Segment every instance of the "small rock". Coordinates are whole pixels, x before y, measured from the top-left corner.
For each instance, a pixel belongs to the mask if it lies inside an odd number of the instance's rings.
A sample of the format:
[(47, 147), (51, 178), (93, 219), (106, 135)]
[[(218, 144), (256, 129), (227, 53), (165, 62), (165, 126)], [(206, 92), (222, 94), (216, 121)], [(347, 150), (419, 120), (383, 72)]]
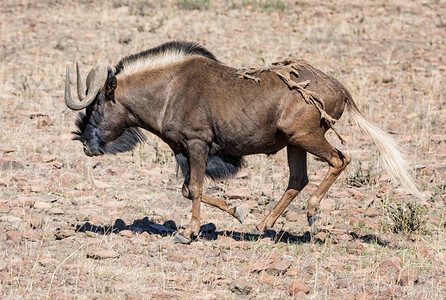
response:
[(343, 241), (349, 241), (353, 239), (351, 235), (346, 233), (344, 233), (340, 235), (337, 238), (338, 240)]
[(286, 220), (290, 221), (291, 222), (296, 222), (301, 220), (302, 219), (301, 215), (291, 210), (287, 212), (286, 216)]
[(180, 262), (185, 261), (187, 260), (185, 256), (182, 254), (176, 252), (172, 252), (170, 253), (169, 253), (167, 257), (169, 261), (178, 261)]
[(115, 209), (120, 209), (124, 208), (127, 204), (127, 202), (125, 201), (109, 201), (104, 204), (105, 209), (106, 208)]
[(326, 239), (328, 235), (326, 232), (322, 231), (318, 232), (314, 237), (314, 239), (319, 241), (321, 242), (325, 242)]
[(88, 215), (83, 212), (77, 211), (79, 212), (76, 212), (75, 216), (77, 221), (83, 222), (88, 220), (89, 216), (88, 218)]
[(317, 269), (313, 266), (308, 266), (306, 269), (306, 273), (310, 275), (314, 275), (316, 273)]
[(382, 272), (380, 272), (381, 274), (382, 275), (388, 271), (390, 270), (399, 271), (401, 267), (402, 263), (402, 259), (400, 257), (394, 256), (393, 256), (382, 262), (380, 267)]
[(153, 242), (159, 240), (161, 237), (159, 235), (151, 234), (153, 235), (149, 235), (146, 239), (147, 242)]
[(387, 126), (387, 132), (391, 133), (392, 134), (397, 134), (399, 132), (399, 128), (400, 122), (392, 121), (394, 122), (390, 122)]
[(419, 276), (417, 272), (413, 270), (403, 270), (399, 275), (396, 281), (396, 283), (402, 286), (406, 286), (411, 285), (418, 283)]
[(249, 176), (249, 172), (247, 170), (244, 170), (240, 171), (238, 174), (237, 172), (236, 178), (239, 179), (247, 179)]
[(53, 155), (45, 155), (41, 157), (41, 161), (45, 163), (47, 163), (54, 162), (57, 158)]
[(46, 202), (56, 202), (58, 200), (58, 196), (50, 194), (45, 194), (47, 195), (39, 195), (34, 197), (35, 201)]
[(120, 256), (119, 253), (113, 250), (100, 250), (91, 254), (87, 254), (87, 258), (100, 259), (118, 258)]
[(53, 162), (52, 166), (57, 169), (62, 169), (60, 168), (64, 167), (64, 163), (59, 161), (54, 161), (56, 162)]
[(40, 238), (38, 234), (33, 231), (29, 231), (31, 232), (27, 232), (23, 234), (23, 238), (27, 240), (36, 242), (36, 241), (40, 240)]
[(13, 241), (15, 243), (20, 243), (22, 237), (21, 234), (17, 231), (11, 230), (6, 233), (6, 239), (9, 240)]
[(79, 197), (71, 199), (72, 204), (76, 205), (80, 205), (88, 203), (90, 204), (94, 204), (98, 202), (98, 198), (95, 196), (81, 196), (83, 197)]
[(291, 265), (291, 261), (288, 259), (277, 259), (271, 264), (267, 266), (266, 271), (274, 275), (283, 275)]
[(14, 223), (18, 222), (22, 222), (23, 220), (21, 218), (11, 215), (0, 216), (0, 221), (5, 222)]
[(79, 173), (69, 172), (64, 172), (59, 176), (59, 180), (62, 185), (64, 186), (68, 186), (75, 182), (79, 181), (83, 176)]
[(43, 187), (39, 185), (33, 185), (31, 186), (30, 187), (30, 191), (36, 193), (42, 193), (44, 191), (44, 187)]
[(33, 208), (38, 209), (49, 209), (51, 208), (51, 204), (46, 202), (36, 201), (33, 206)]
[(249, 295), (252, 291), (254, 289), (254, 285), (247, 281), (247, 280), (242, 279), (238, 279), (231, 282), (230, 286), (230, 290), (234, 293), (238, 294), (239, 295)]
[(129, 300), (140, 300), (144, 299), (142, 295), (135, 293), (130, 294), (126, 295), (126, 298), (124, 299)]
[(149, 237), (151, 235), (146, 231), (142, 232), (138, 237), (139, 238), (145, 239)]
[(35, 118), (37, 122), (37, 126), (40, 127), (51, 126), (53, 123), (52, 119), (47, 115), (43, 114), (37, 114), (34, 116), (30, 116), (31, 119)]
[(266, 269), (273, 261), (272, 259), (268, 259), (268, 260), (259, 261), (253, 264), (249, 265), (245, 270), (251, 273), (258, 273)]
[(57, 240), (61, 240), (75, 235), (77, 233), (73, 230), (56, 230), (54, 233), (55, 236)]
[(39, 260), (39, 264), (42, 266), (47, 268), (52, 266), (56, 266), (58, 263), (58, 261), (52, 258), (46, 257)]
[(349, 190), (352, 194), (354, 199), (356, 200), (363, 201), (364, 199), (365, 198), (363, 193), (355, 189), (351, 189)]
[(310, 289), (306, 283), (301, 280), (297, 280), (299, 279), (292, 281), (289, 287), (289, 291), (290, 295), (294, 296), (301, 292), (308, 294), (310, 291)]
[(30, 226), (35, 229), (42, 228), (45, 222), (43, 217), (42, 216), (30, 215), (26, 217), (26, 219)]
[(133, 238), (133, 232), (130, 230), (121, 230), (123, 231), (119, 231), (119, 235), (131, 238), (132, 236)]
[(323, 210), (333, 210), (335, 208), (335, 204), (336, 204), (335, 200), (330, 198), (326, 198), (321, 201), (320, 208)]
[(33, 207), (35, 200), (33, 197), (20, 197), (18, 200), (21, 206), (29, 208)]
[(245, 187), (246, 188), (238, 188), (227, 192), (224, 196), (230, 198), (228, 199), (247, 198), (251, 197), (251, 191), (250, 189)]
[(24, 169), (24, 167), (21, 163), (14, 161), (5, 161), (7, 162), (2, 162), (0, 165), (0, 169), (5, 171), (7, 170), (11, 170)]
[(116, 292), (122, 292), (128, 290), (132, 289), (131, 288), (131, 284), (129, 283), (118, 283), (113, 286), (113, 291)]
[(50, 213), (54, 215), (63, 215), (64, 213), (64, 211), (62, 209), (58, 208), (52, 208), (49, 210), (49, 214)]
[(94, 186), (97, 188), (101, 189), (105, 189), (110, 188), (110, 185), (109, 184), (99, 180), (97, 180), (95, 178), (94, 182)]
[(260, 278), (260, 282), (263, 284), (272, 285), (272, 286), (276, 284), (277, 282), (278, 281), (267, 273), (268, 272), (263, 271), (259, 274)]
[(285, 276), (293, 277), (296, 276), (300, 274), (299, 270), (294, 268), (290, 268), (286, 271)]
[(380, 211), (376, 209), (368, 209), (363, 213), (368, 217), (376, 217), (380, 215)]

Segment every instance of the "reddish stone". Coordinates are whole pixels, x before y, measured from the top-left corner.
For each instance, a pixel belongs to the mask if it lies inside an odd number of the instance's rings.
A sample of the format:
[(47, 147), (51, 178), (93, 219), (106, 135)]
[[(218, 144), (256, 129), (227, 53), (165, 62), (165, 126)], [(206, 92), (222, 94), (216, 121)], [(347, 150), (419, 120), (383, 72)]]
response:
[(9, 240), (13, 241), (14, 243), (18, 243), (20, 242), (22, 237), (20, 233), (17, 231), (11, 230), (13, 231), (8, 231), (6, 234), (6, 239)]
[(310, 293), (310, 289), (306, 283), (301, 280), (297, 280), (299, 279), (292, 281), (289, 287), (289, 292), (291, 296), (297, 295), (297, 294), (302, 292), (306, 294)]
[(297, 269), (293, 268), (289, 268), (286, 272), (285, 275), (291, 277), (292, 277), (296, 276), (300, 274), (300, 271)]
[(246, 268), (246, 271), (251, 273), (252, 272), (257, 273), (267, 269), (268, 266), (273, 263), (273, 259), (270, 259), (266, 260), (262, 260), (250, 265)]
[(260, 278), (260, 282), (263, 284), (271, 285), (275, 285), (277, 282), (278, 281), (267, 273), (268, 272), (263, 271), (259, 273)]

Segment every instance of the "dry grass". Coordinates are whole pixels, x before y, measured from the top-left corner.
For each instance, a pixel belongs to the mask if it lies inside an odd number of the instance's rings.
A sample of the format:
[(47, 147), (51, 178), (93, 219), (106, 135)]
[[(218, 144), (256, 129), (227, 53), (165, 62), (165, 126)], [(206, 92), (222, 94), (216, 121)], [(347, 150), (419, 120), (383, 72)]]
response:
[[(350, 296), (359, 299), (442, 299), (446, 293), (445, 187), (446, 157), (445, 119), (446, 71), (444, 33), (445, 1), (372, 1), (358, 2), (346, 0), (331, 3), (308, 1), (112, 1), (4, 1), (0, 6), (0, 186), (0, 294), (3, 299), (124, 298), (132, 295), (144, 298), (221, 299), (241, 297), (230, 290), (231, 281), (244, 278), (253, 285), (250, 296), (261, 299), (289, 298), (288, 287), (293, 279), (303, 280), (310, 288), (310, 294), (297, 296), (312, 299), (346, 299)], [(179, 227), (189, 223), (190, 203), (181, 197), (181, 180), (176, 178), (174, 161), (170, 152), (160, 140), (149, 134), (149, 142), (131, 153), (89, 159), (83, 155), (80, 144), (70, 140), (76, 114), (66, 108), (62, 96), (65, 67), (79, 61), (83, 74), (98, 61), (116, 62), (121, 57), (173, 39), (198, 41), (203, 44), (222, 61), (233, 66), (266, 65), (291, 53), (307, 60), (315, 66), (333, 75), (346, 85), (366, 117), (393, 135), (403, 148), (418, 185), (430, 199), (426, 202), (423, 229), (414, 233), (393, 233), (385, 208), (416, 200), (392, 184), (378, 163), (377, 152), (370, 141), (344, 116), (336, 126), (348, 142), (344, 147), (331, 132), (328, 137), (333, 144), (353, 157), (353, 163), (334, 185), (323, 202), (318, 228), (308, 228), (305, 218), (305, 201), (326, 173), (325, 163), (309, 159), (310, 183), (289, 209), (303, 217), (293, 222), (281, 216), (274, 229), (287, 231), (295, 239), (274, 243), (270, 238), (238, 241), (232, 238), (202, 239), (188, 246), (172, 244), (171, 237), (137, 232), (130, 237), (115, 234), (79, 233), (58, 241), (53, 234), (57, 228), (66, 229), (89, 222), (97, 226), (113, 225), (117, 218), (129, 224), (146, 217), (159, 225), (173, 219)], [(241, 188), (250, 188), (250, 199), (232, 199), (232, 203), (245, 205), (251, 211), (243, 225), (223, 213), (203, 206), (203, 224), (213, 222), (219, 231), (248, 232), (272, 206), (287, 185), (286, 154), (281, 150), (276, 156), (249, 156), (245, 176), (227, 182), (207, 183), (207, 192), (220, 196)], [(291, 261), (291, 273), (271, 276), (273, 280), (265, 284), (264, 275), (246, 271), (247, 266), (271, 258)], [(92, 259), (86, 255), (102, 249), (118, 251), (120, 257), (101, 260)], [(309, 230), (315, 234), (309, 242), (303, 238)], [(95, 184), (86, 176), (90, 167)], [(186, 3), (199, 5), (190, 10)]]

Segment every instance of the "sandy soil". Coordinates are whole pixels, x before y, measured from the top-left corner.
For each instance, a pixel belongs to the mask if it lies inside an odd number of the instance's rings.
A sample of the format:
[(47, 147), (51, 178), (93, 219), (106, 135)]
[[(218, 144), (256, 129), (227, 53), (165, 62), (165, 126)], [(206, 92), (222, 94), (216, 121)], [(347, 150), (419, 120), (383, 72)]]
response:
[[(446, 164), (446, 43), (446, 3), (442, 1), (276, 1), (270, 0), (234, 1), (117, 1), (31, 1), (3, 0), (1, 6), (0, 97), (0, 294), (2, 299), (61, 299), (215, 299), (238, 298), (273, 299), (294, 297), (301, 299), (443, 299), (446, 294), (445, 186)], [(176, 177), (175, 163), (171, 151), (155, 136), (148, 134), (148, 142), (132, 152), (111, 156), (88, 158), (83, 154), (81, 143), (71, 140), (76, 114), (65, 107), (63, 97), (65, 67), (78, 61), (84, 76), (97, 61), (105, 61), (114, 64), (122, 57), (175, 39), (195, 41), (204, 45), (222, 61), (231, 66), (265, 65), (291, 54), (302, 58), (340, 80), (351, 92), (357, 104), (368, 118), (393, 135), (404, 151), (420, 189), (429, 199), (422, 205), (392, 182), (379, 165), (377, 151), (368, 137), (364, 135), (344, 116), (336, 126), (348, 142), (342, 146), (331, 132), (329, 138), (335, 146), (352, 156), (353, 162), (332, 187), (322, 203), (321, 218), (313, 229), (307, 225), (305, 213), (306, 201), (326, 173), (327, 165), (309, 157), (310, 183), (279, 220), (267, 237), (253, 238), (245, 234), (274, 206), (287, 184), (286, 156), (283, 150), (270, 158), (263, 155), (248, 157), (248, 166), (235, 179), (219, 182), (206, 181), (206, 193), (226, 198), (235, 205), (244, 205), (249, 212), (243, 225), (221, 211), (203, 205), (202, 223), (207, 233), (190, 245), (172, 244), (172, 231), (189, 223), (191, 204), (181, 196), (181, 179)], [(393, 219), (405, 207), (414, 213), (399, 223), (403, 230), (397, 231)], [(187, 9), (191, 2), (197, 4), (197, 9)], [(411, 233), (411, 225), (421, 225)]]

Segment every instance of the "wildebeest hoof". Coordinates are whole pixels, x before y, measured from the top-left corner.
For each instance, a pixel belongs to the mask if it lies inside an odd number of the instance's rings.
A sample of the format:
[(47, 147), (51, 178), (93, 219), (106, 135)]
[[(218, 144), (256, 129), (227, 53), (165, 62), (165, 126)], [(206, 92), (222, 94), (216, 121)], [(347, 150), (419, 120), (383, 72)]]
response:
[(243, 223), (245, 216), (245, 211), (243, 207), (241, 206), (237, 206), (235, 209), (235, 211), (233, 216), (241, 223)]
[(263, 235), (264, 232), (259, 230), (259, 229), (256, 228), (258, 227), (254, 227), (250, 232), (251, 235)]
[(190, 244), (192, 240), (189, 238), (180, 233), (176, 235), (173, 240), (174, 243), (189, 244)]
[(308, 218), (308, 222), (310, 226), (312, 226), (314, 222), (318, 219), (319, 219), (319, 215), (318, 214), (311, 216), (307, 216)]

